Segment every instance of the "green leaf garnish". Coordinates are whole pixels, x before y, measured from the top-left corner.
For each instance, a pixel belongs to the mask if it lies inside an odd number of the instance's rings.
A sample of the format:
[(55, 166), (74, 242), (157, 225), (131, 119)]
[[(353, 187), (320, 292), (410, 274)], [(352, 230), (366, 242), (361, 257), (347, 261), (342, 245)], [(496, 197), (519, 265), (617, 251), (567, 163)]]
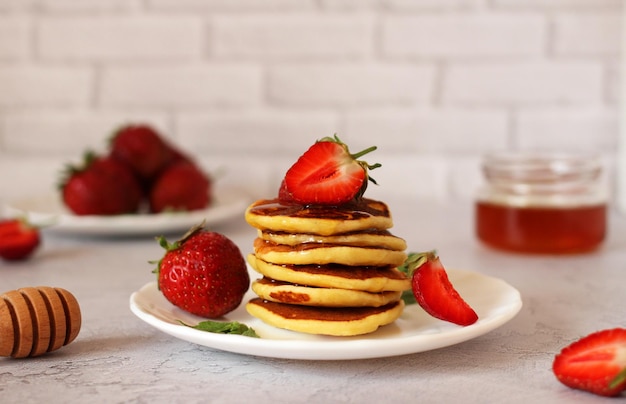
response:
[(253, 329), (244, 324), (235, 321), (231, 322), (222, 322), (207, 320), (194, 325), (187, 324), (179, 320), (182, 325), (202, 331), (221, 334), (239, 335), (257, 338), (260, 338)]
[(417, 302), (412, 290), (406, 290), (402, 292), (401, 297), (401, 298), (407, 306), (409, 305), (416, 304)]

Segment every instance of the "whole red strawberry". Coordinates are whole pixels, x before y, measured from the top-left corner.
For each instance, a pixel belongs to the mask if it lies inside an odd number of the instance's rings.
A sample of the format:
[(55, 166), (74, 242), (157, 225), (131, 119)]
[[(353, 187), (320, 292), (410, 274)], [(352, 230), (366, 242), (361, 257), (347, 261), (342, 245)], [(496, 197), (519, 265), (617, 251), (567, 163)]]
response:
[(139, 178), (145, 181), (151, 181), (172, 159), (172, 151), (159, 133), (151, 127), (147, 125), (127, 125), (115, 132), (111, 140), (110, 147), (110, 153), (114, 158), (118, 159), (131, 167)]
[(208, 206), (211, 201), (211, 193), (212, 187), (211, 179), (196, 165), (187, 160), (183, 160), (169, 165), (153, 183), (149, 195), (149, 203), (151, 212), (156, 213), (167, 211), (186, 211), (202, 209)]
[(70, 166), (67, 170), (66, 176), (60, 186), (64, 203), (75, 215), (113, 215), (129, 213), (135, 213), (139, 208), (142, 198), (142, 192), (140, 184), (130, 168), (123, 163), (109, 156), (99, 156), (88, 151), (86, 155), (82, 166)]
[(459, 325), (466, 326), (475, 323), (478, 319), (477, 314), (461, 296), (451, 283), (439, 258), (433, 251), (419, 254), (410, 254), (407, 261), (412, 282), (412, 290), (418, 304), (433, 317)]
[(619, 396), (626, 388), (626, 328), (616, 328), (595, 332), (580, 339), (562, 349), (560, 353), (556, 355), (553, 364), (553, 371), (558, 380), (569, 387), (584, 390), (602, 396)]
[(286, 197), (296, 202), (304, 204), (336, 205), (346, 203), (362, 195), (367, 188), (368, 180), (376, 183), (368, 174), (368, 170), (376, 168), (381, 164), (370, 165), (363, 161), (356, 160), (361, 156), (375, 150), (375, 145), (356, 154), (351, 154), (347, 146), (335, 134), (334, 138), (328, 137), (323, 138), (311, 146), (296, 162), (287, 172), (284, 179)]
[(159, 243), (166, 251), (156, 270), (158, 281), (158, 286), (166, 299), (176, 306), (190, 313), (207, 318), (218, 318), (236, 309), (240, 304), (244, 295), (248, 289), (250, 280), (245, 261), (238, 247), (228, 238), (220, 233), (212, 232), (203, 229), (203, 225), (193, 227), (181, 240), (170, 244), (164, 237), (158, 238)]
[(11, 261), (16, 260), (24, 260), (31, 256), (35, 250), (39, 247), (41, 240), (39, 229), (29, 223), (26, 219), (20, 218), (13, 218), (9, 219), (0, 219), (0, 258)]
[(182, 150), (178, 147), (171, 143), (167, 143), (167, 147), (169, 148), (170, 158), (169, 164), (184, 161), (188, 162), (192, 164), (196, 164), (195, 163), (194, 159), (188, 154)]

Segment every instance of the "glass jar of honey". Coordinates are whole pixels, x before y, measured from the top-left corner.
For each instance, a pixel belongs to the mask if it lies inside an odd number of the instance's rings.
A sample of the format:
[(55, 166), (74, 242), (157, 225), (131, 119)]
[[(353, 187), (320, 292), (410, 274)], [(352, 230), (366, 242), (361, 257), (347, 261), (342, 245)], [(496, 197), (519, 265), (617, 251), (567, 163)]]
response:
[(475, 208), (475, 224), (477, 237), (486, 244), (498, 249), (523, 253), (565, 254), (589, 252), (599, 247), (605, 238), (607, 223), (607, 193), (602, 181), (602, 165), (599, 159), (592, 156), (570, 154), (500, 153), (486, 156), (482, 167), (486, 183), (477, 196)]

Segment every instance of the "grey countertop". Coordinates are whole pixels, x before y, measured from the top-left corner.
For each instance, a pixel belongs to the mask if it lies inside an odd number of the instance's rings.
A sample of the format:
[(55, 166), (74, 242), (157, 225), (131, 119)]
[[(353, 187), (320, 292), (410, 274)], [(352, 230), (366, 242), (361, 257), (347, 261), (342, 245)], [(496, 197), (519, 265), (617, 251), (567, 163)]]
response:
[[(551, 365), (555, 354), (568, 343), (593, 331), (625, 325), (624, 295), (626, 286), (626, 217), (611, 215), (608, 240), (599, 251), (590, 254), (567, 256), (537, 256), (502, 253), (482, 246), (474, 237), (472, 207), (468, 205), (440, 205), (403, 198), (388, 201), (394, 217), (393, 233), (406, 239), (410, 250), (426, 250), (436, 248), (446, 267), (465, 269), (502, 279), (520, 291), (524, 305), (518, 315), (505, 325), (477, 338), (449, 347), (402, 356), (341, 361), (309, 361), (250, 356), (220, 351), (180, 340), (159, 331), (138, 319), (129, 309), (129, 296), (154, 278), (150, 261), (162, 257), (162, 250), (153, 237), (123, 238), (61, 236), (49, 230), (44, 231), (44, 245), (30, 261), (14, 264), (0, 262), (0, 292), (27, 286), (47, 285), (65, 288), (75, 295), (81, 305), (83, 320), (81, 332), (73, 343), (55, 352), (36, 358), (20, 359), (0, 358), (0, 402), (7, 403), (114, 403), (253, 402), (257, 403), (404, 402), (473, 402), (478, 403), (525, 402), (606, 402), (602, 398), (564, 387), (552, 376)], [(244, 221), (242, 216), (212, 228), (234, 239), (244, 253), (251, 251), (255, 232)]]

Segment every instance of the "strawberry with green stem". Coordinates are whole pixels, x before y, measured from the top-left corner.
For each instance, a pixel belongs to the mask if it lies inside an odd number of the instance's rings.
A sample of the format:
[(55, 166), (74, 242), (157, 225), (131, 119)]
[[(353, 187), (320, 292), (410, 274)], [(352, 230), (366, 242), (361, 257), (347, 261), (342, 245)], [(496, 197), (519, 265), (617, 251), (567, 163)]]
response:
[(142, 190), (138, 180), (130, 167), (109, 155), (100, 155), (88, 150), (83, 157), (83, 162), (79, 165), (71, 165), (67, 167), (62, 180), (59, 186), (64, 204), (69, 209), (76, 215), (114, 215), (136, 213), (139, 208), (142, 198)]
[(399, 268), (410, 277), (412, 286), (412, 294), (416, 301), (427, 313), (436, 318), (462, 326), (467, 326), (473, 324), (478, 320), (478, 316), (472, 307), (464, 300), (448, 278), (446, 271), (435, 251), (419, 253), (410, 253), (403, 266)]
[(362, 196), (366, 189), (369, 181), (376, 184), (375, 180), (369, 176), (368, 171), (380, 167), (380, 164), (370, 164), (357, 159), (377, 149), (375, 145), (352, 155), (346, 145), (335, 135), (334, 137), (324, 137), (315, 143), (289, 168), (279, 191), (279, 198), (284, 201), (291, 201), (303, 204), (337, 205), (345, 203)]
[(159, 289), (167, 300), (176, 306), (190, 313), (207, 318), (218, 318), (236, 309), (240, 304), (249, 286), (250, 279), (245, 261), (239, 249), (235, 243), (222, 234), (205, 230), (204, 223), (191, 228), (180, 240), (170, 243), (162, 236), (156, 239), (165, 250), (165, 254), (157, 263), (156, 271)]

